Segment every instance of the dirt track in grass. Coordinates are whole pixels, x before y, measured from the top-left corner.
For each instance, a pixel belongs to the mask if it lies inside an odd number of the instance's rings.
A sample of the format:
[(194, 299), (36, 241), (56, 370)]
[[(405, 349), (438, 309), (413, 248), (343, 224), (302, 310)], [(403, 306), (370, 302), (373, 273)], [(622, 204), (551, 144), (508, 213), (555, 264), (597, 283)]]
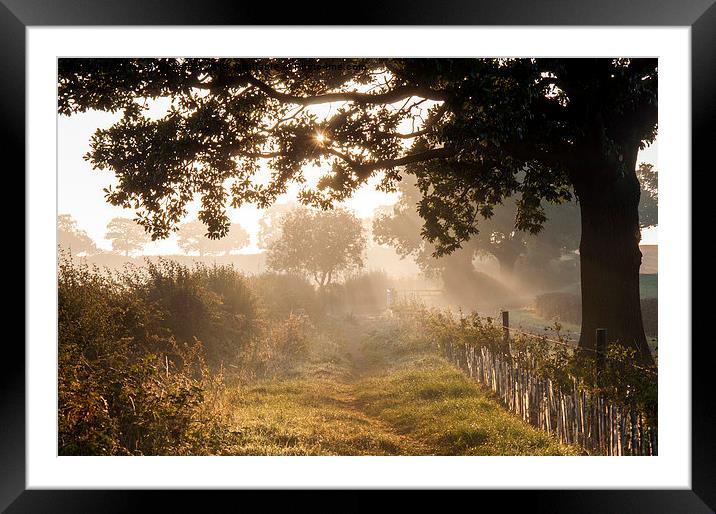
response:
[(270, 381), (239, 385), (229, 388), (223, 401), (236, 441), (226, 453), (237, 455), (559, 455), (575, 453), (575, 449), (558, 444), (553, 438), (536, 430), (499, 406), (485, 390), (446, 361), (425, 347), (413, 347), (391, 320), (380, 318), (357, 318), (351, 322), (322, 327), (312, 347), (309, 359)]

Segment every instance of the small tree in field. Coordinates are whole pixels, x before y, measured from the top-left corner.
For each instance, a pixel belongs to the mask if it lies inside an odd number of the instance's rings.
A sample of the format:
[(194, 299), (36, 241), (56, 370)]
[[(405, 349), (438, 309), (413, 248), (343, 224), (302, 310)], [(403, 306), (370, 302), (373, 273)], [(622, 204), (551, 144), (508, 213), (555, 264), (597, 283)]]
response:
[(77, 226), (77, 222), (68, 214), (62, 214), (58, 216), (58, 227), (57, 240), (58, 244), (69, 251), (71, 255), (76, 255), (83, 253), (89, 255), (97, 253), (98, 250), (94, 242), (88, 234)]
[(641, 190), (639, 206), (639, 219), (641, 229), (658, 225), (658, 173), (652, 164), (645, 163), (641, 163), (636, 171), (637, 176), (641, 185)]
[(145, 244), (150, 240), (147, 234), (143, 228), (132, 220), (128, 218), (116, 217), (111, 220), (107, 226), (106, 239), (112, 241), (112, 249), (127, 256), (132, 252), (142, 249)]
[(235, 223), (229, 226), (228, 232), (224, 237), (216, 239), (210, 239), (207, 235), (207, 230), (205, 225), (199, 220), (195, 220), (181, 225), (178, 235), (178, 245), (186, 252), (198, 252), (200, 256), (226, 254), (234, 250), (238, 250), (246, 246), (249, 242), (249, 234), (245, 231), (241, 225)]
[(272, 270), (305, 275), (314, 280), (318, 286), (324, 287), (330, 284), (340, 275), (363, 266), (363, 255), (366, 245), (366, 240), (361, 222), (351, 213), (342, 209), (323, 211), (300, 207), (286, 214), (281, 220), (281, 235), (268, 246), (267, 257), (267, 266)]

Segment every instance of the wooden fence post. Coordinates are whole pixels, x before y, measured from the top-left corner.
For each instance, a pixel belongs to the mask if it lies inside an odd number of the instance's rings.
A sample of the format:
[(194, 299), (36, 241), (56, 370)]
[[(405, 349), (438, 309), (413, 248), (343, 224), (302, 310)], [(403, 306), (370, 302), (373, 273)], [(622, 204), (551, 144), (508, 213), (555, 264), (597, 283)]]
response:
[(602, 374), (605, 369), (605, 360), (607, 348), (607, 328), (596, 328), (596, 347), (597, 357), (596, 361), (597, 365), (597, 375), (598, 377)]

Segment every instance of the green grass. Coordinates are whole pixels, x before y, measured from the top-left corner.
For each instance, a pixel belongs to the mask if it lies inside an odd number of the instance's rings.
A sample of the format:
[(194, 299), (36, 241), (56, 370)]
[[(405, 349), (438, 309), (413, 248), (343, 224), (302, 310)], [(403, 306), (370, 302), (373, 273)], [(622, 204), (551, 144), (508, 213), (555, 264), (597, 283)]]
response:
[(381, 375), (363, 380), (357, 384), (357, 396), (366, 412), (395, 428), (399, 433), (423, 441), (435, 455), (553, 455), (574, 454), (575, 450), (559, 444), (547, 434), (538, 431), (503, 409), (487, 395), (484, 389), (461, 373), (443, 359), (436, 356), (423, 356), (404, 362), (400, 369), (390, 370)]
[(640, 284), (640, 294), (641, 298), (658, 298), (658, 274), (639, 274)]
[[(554, 330), (554, 320), (546, 319), (537, 315), (533, 309), (527, 308), (510, 310), (510, 326), (528, 332), (546, 336), (552, 338), (557, 336)], [(560, 332), (562, 336), (572, 339), (577, 339), (582, 327), (578, 324), (563, 321), (559, 321), (561, 328)]]
[[(642, 299), (647, 298), (658, 298), (658, 274), (654, 273), (655, 274), (639, 274), (640, 296)], [(562, 292), (566, 292), (578, 295), (580, 294), (580, 284), (578, 282), (562, 289)]]
[(233, 413), (230, 420), (237, 433), (236, 442), (229, 452), (235, 455), (414, 455), (423, 453), (424, 449), (418, 443), (396, 433), (389, 426), (363, 412), (357, 407), (351, 386), (334, 380), (318, 379), (304, 379), (252, 387), (245, 390), (235, 389), (230, 398)]
[(234, 443), (225, 453), (237, 455), (553, 455), (574, 454), (577, 450), (558, 444), (552, 437), (536, 430), (499, 406), (485, 390), (437, 355), (426, 353), (425, 348), (408, 344), (389, 322), (375, 322), (329, 328), (314, 346), (309, 360), (288, 371), (284, 379), (232, 386), (216, 408), (229, 413), (228, 420), (234, 435)]

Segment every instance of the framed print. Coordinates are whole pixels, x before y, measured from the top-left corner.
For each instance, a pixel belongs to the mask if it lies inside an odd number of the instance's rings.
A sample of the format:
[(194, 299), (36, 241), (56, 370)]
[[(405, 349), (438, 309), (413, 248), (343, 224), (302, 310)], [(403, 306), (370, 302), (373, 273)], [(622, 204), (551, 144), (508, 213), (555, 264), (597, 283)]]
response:
[[(82, 510), (126, 511), (155, 496), (167, 509), (205, 500), (208, 492), (247, 497), (255, 489), (405, 489), (421, 502), (422, 489), (459, 490), (551, 512), (711, 512), (715, 509), (713, 419), (704, 345), (692, 344), (692, 169), (706, 173), (707, 143), (714, 137), (716, 18), (714, 2), (602, 4), (492, 2), (374, 6), (346, 24), (325, 14), (194, 2), (63, 2), (1, 1), (3, 137), (26, 171), (26, 345), (3, 376), (0, 505), (9, 512)], [(318, 497), (305, 490), (295, 497), (314, 505)], [(362, 497), (353, 492), (350, 509), (357, 510)]]

